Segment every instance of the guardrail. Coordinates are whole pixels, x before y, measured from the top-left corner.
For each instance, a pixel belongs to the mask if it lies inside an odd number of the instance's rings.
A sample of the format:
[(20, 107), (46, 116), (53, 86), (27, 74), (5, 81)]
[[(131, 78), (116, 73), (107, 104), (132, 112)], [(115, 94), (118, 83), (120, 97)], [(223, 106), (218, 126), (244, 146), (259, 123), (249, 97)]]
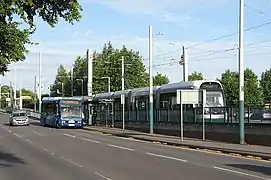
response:
[[(23, 108), (22, 110), (26, 111), (27, 115), (32, 118), (35, 119), (40, 119), (40, 113), (38, 112), (36, 112), (32, 109)], [(10, 113), (6, 111), (8, 110), (4, 109), (0, 109), (0, 112), (7, 113)]]

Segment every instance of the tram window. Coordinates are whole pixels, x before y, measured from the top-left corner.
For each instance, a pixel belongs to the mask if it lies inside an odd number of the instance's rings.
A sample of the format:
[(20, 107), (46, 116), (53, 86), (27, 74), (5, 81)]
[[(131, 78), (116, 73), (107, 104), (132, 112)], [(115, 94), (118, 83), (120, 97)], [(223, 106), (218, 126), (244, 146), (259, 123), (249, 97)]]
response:
[(137, 99), (136, 102), (136, 109), (140, 110), (144, 110), (148, 107), (146, 107), (146, 103), (145, 99)]
[(169, 100), (167, 99), (163, 99), (165, 100), (161, 100), (160, 103), (160, 108), (163, 109), (168, 109), (170, 105)]
[(114, 104), (115, 110), (121, 110), (121, 102), (120, 101), (116, 101)]
[(57, 105), (55, 104), (46, 104), (44, 108), (44, 112), (48, 114), (46, 115), (56, 115), (57, 113)]

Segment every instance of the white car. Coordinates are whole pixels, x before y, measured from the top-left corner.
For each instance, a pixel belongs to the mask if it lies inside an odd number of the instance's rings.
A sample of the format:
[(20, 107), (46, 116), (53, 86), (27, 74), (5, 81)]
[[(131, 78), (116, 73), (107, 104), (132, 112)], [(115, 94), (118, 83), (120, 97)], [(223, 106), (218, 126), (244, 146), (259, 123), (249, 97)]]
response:
[(21, 111), (19, 110), (17, 111), (13, 111), (10, 116), (9, 121), (10, 126), (18, 125), (22, 125), (29, 126), (30, 122), (29, 124), (29, 119), (25, 111)]

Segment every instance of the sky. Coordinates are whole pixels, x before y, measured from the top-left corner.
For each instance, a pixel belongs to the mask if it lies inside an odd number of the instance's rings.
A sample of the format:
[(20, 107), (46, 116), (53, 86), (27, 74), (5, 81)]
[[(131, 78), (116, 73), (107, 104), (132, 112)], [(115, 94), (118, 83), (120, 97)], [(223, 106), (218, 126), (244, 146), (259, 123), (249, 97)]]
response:
[[(189, 74), (195, 71), (203, 73), (206, 79), (215, 79), (220, 76), (227, 69), (234, 71), (238, 71), (238, 34), (239, 0), (151, 0), (81, 0), (80, 2), (83, 8), (82, 19), (73, 26), (61, 20), (56, 27), (52, 28), (41, 20), (36, 20), (37, 28), (36, 33), (31, 36), (32, 40), (39, 43), (39, 45), (33, 46), (28, 46), (30, 52), (24, 62), (15, 63), (10, 66), (10, 71), (1, 80), (3, 84), (9, 84), (10, 81), (18, 87), (33, 89), (34, 85), (34, 76), (38, 74), (39, 52), (41, 52), (42, 70), (42, 93), (48, 92), (49, 85), (53, 83), (58, 66), (62, 63), (66, 68), (71, 68), (74, 61), (77, 56), (83, 56), (88, 48), (94, 50), (100, 51), (106, 42), (111, 41), (114, 47), (119, 48), (125, 45), (127, 48), (137, 50), (143, 58), (148, 58), (148, 26), (152, 24), (153, 30), (154, 75), (159, 72), (168, 76), (171, 82), (183, 81), (182, 70), (182, 66), (178, 63), (182, 53), (182, 46), (187, 47), (188, 57)], [(249, 29), (244, 33), (245, 43), (245, 68), (251, 68), (259, 77), (262, 72), (271, 67), (271, 50), (269, 50), (271, 46), (271, 10), (271, 0), (245, 0), (245, 29)], [(144, 60), (144, 64), (148, 67), (148, 61)], [(257, 28), (251, 28), (262, 24), (264, 25)], [(230, 34), (234, 34), (224, 38), (219, 38)]]

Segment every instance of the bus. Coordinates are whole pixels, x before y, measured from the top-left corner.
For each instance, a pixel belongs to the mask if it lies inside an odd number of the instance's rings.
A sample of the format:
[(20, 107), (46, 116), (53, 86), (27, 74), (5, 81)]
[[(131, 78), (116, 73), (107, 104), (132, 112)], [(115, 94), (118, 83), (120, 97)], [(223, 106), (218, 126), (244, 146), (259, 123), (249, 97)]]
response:
[(42, 108), (40, 121), (43, 126), (49, 126), (58, 128), (65, 127), (73, 127), (82, 128), (83, 126), (83, 98), (81, 97), (44, 97), (42, 100)]

